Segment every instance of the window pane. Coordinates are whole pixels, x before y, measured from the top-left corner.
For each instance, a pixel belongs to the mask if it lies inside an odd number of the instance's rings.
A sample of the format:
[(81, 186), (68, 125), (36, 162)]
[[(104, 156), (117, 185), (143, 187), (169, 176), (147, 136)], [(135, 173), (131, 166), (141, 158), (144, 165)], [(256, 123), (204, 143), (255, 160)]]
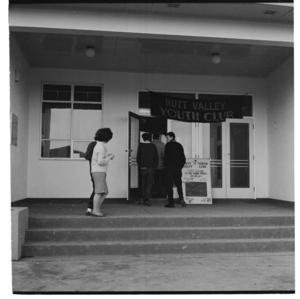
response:
[(250, 173), (249, 164), (250, 166), (249, 159), (249, 124), (230, 124), (230, 184), (231, 188), (249, 188), (250, 184), (250, 180), (249, 171)]
[(139, 114), (146, 114), (150, 115), (151, 100), (149, 92), (139, 92)]
[(210, 126), (210, 149), (211, 165), (212, 187), (213, 188), (222, 188), (222, 124), (220, 123), (211, 123)]
[(75, 141), (77, 142), (73, 142), (73, 158), (84, 158), (84, 155), (86, 151), (88, 146), (92, 141), (84, 142), (79, 142)]
[(253, 116), (252, 107), (252, 97), (250, 96), (245, 96), (243, 106), (243, 116)]
[(70, 139), (70, 133), (71, 111), (71, 104), (55, 103), (43, 103), (42, 112), (42, 139)]
[(192, 123), (176, 121), (172, 120), (171, 122), (172, 122), (171, 126), (176, 135), (176, 140), (183, 146), (185, 155), (188, 158), (192, 157)]
[(74, 140), (93, 140), (96, 132), (101, 126), (102, 112), (101, 105), (86, 104), (74, 104), (73, 116), (72, 120), (72, 135)]
[(41, 157), (44, 158), (70, 158), (70, 149), (71, 151), (70, 141), (56, 141), (42, 140), (41, 147)]
[(94, 102), (98, 102), (101, 103), (101, 87), (95, 86), (75, 86), (74, 89), (74, 101)]
[(71, 86), (67, 85), (49, 85), (45, 84), (43, 87), (43, 100), (52, 101), (70, 101), (71, 99)]
[(102, 110), (102, 104), (74, 104), (73, 108), (75, 109), (82, 110)]

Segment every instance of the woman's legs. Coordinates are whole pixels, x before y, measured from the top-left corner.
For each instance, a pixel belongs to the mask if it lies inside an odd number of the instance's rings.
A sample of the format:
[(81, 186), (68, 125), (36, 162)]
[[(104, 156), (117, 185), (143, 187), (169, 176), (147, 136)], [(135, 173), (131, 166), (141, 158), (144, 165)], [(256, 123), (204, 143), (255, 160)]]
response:
[(97, 215), (101, 215), (103, 214), (100, 210), (102, 204), (107, 195), (106, 193), (95, 193), (93, 201), (93, 214)]

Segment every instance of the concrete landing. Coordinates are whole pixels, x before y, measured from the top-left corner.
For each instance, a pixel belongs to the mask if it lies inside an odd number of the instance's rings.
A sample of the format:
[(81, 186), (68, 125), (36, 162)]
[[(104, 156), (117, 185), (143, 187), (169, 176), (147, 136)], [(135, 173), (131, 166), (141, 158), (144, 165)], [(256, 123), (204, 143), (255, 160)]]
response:
[[(116, 201), (108, 198), (104, 202), (101, 209), (108, 217), (120, 217), (124, 216), (141, 217), (172, 217), (176, 216), (183, 217), (189, 216), (200, 217), (204, 216), (211, 217), (222, 217), (267, 216), (294, 216), (294, 207), (292, 203), (272, 200), (248, 200), (244, 199), (234, 200), (214, 200), (213, 205), (187, 205), (184, 209), (175, 201), (175, 208), (165, 208), (164, 205), (168, 203), (166, 199), (150, 199), (152, 206), (140, 205), (134, 205), (135, 201), (119, 200)], [(62, 215), (67, 216), (80, 216), (84, 215), (87, 207), (87, 201), (72, 202), (71, 199), (69, 203), (65, 200), (50, 201), (41, 199), (33, 203), (20, 203), (20, 206), (29, 208), (29, 216), (57, 216)], [(16, 202), (17, 207), (18, 202)]]
[(125, 293), (137, 293), (141, 294), (154, 293), (206, 293), (210, 294), (229, 293), (251, 294), (262, 293), (294, 293), (295, 288), (294, 279), (294, 253), (245, 253), (243, 254), (208, 254), (150, 255), (95, 257), (73, 257), (39, 258), (26, 258), (12, 263), (13, 285), (13, 291), (20, 294), (29, 293), (107, 293), (112, 294)]

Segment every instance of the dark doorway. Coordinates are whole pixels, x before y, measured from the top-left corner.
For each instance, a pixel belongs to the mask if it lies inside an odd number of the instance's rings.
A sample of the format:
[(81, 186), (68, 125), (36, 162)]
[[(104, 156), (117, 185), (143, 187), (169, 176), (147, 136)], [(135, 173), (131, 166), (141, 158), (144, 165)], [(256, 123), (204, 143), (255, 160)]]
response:
[(165, 135), (167, 132), (167, 119), (165, 118), (154, 117), (148, 116), (142, 116), (140, 122), (140, 132), (145, 132), (153, 134), (153, 133), (157, 133), (161, 135)]

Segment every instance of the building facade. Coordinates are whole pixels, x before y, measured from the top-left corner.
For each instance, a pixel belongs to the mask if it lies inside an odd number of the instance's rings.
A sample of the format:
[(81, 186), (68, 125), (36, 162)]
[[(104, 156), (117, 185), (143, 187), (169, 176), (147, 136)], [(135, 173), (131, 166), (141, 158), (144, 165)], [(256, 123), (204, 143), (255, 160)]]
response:
[[(289, 4), (180, 4), (176, 7), (165, 4), (123, 4), (31, 5), (11, 4), (9, 11), (10, 45), (10, 89), (12, 138), (11, 143), (11, 188), (12, 202), (27, 198), (87, 198), (91, 192), (89, 166), (82, 156), (89, 142), (93, 141), (96, 130), (102, 127), (110, 127), (114, 134), (107, 147), (116, 157), (109, 166), (108, 174), (109, 198), (127, 198), (135, 177), (128, 151), (133, 138), (138, 142), (138, 136), (132, 137), (134, 122), (128, 112), (144, 117), (138, 123), (141, 132), (143, 121), (151, 123), (146, 93), (150, 90), (174, 95), (180, 98), (197, 99), (204, 95), (247, 95), (249, 99), (243, 119), (229, 119), (225, 122), (216, 124), (186, 123), (167, 120), (160, 126), (148, 125), (148, 131), (174, 131), (185, 149), (186, 156), (190, 158), (211, 158), (213, 163), (212, 198), (269, 198), (294, 202), (294, 94), (293, 5)], [(221, 60), (218, 64), (211, 59), (218, 54)]]

